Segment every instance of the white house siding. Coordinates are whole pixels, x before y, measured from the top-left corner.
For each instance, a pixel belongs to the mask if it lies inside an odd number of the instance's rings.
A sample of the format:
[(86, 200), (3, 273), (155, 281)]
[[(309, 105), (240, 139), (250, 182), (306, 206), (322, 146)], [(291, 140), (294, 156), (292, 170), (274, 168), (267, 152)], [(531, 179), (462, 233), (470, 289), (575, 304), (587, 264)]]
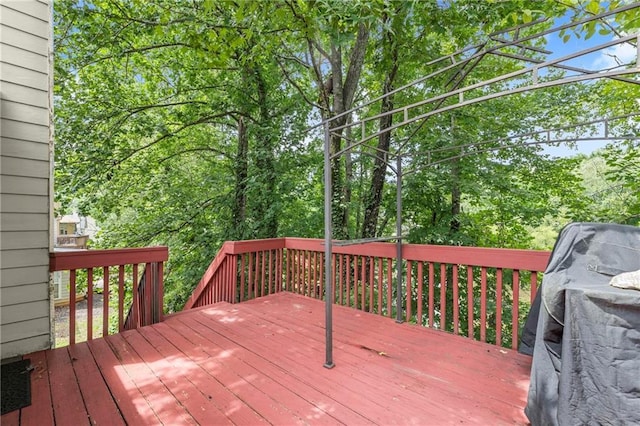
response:
[(0, 359), (49, 348), (51, 340), (51, 308), (48, 265), (49, 265), (51, 209), (50, 98), (50, 79), (51, 17), (50, 4), (44, 0), (1, 0), (0, 5), (0, 343)]

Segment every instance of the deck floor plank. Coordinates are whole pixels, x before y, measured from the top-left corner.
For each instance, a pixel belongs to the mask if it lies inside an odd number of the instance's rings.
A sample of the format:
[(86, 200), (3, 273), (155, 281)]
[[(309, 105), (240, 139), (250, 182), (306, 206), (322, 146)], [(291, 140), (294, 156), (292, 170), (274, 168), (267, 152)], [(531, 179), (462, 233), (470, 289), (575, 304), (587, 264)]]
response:
[[(435, 422), (444, 422), (471, 417), (476, 418), (482, 414), (488, 419), (496, 418), (496, 411), (479, 403), (461, 392), (452, 392), (445, 388), (443, 392), (433, 392), (433, 386), (424, 389), (429, 391), (429, 398), (425, 398), (423, 394), (411, 390), (408, 385), (407, 375), (394, 371), (393, 364), (379, 356), (355, 347), (347, 346), (341, 349), (343, 359), (341, 370), (345, 377), (334, 377), (339, 383), (347, 383), (351, 392), (357, 395), (372, 393), (375, 404), (367, 412), (376, 416), (376, 421), (384, 423), (395, 421), (387, 413), (402, 411), (405, 416), (417, 416), (426, 409), (434, 412), (432, 419)], [(271, 330), (266, 320), (252, 317), (243, 307), (242, 318), (248, 322), (254, 320), (251, 327), (242, 328), (243, 332), (253, 333), (239, 338), (244, 341), (258, 341), (275, 347), (268, 348), (267, 352), (272, 351), (292, 340), (297, 342), (296, 349), (300, 348), (309, 354), (322, 353), (323, 347), (320, 342), (300, 335), (286, 336), (284, 330), (291, 324), (286, 323), (276, 330), (281, 332), (266, 338), (258, 332), (254, 334), (253, 330)], [(317, 368), (320, 364), (319, 359), (317, 364), (312, 364), (306, 373), (315, 380)], [(475, 407), (472, 412), (465, 413), (465, 411), (455, 407), (461, 404), (465, 407)], [(363, 359), (354, 355), (354, 351), (365, 354)], [(233, 334), (235, 330), (227, 329), (224, 334)], [(288, 369), (295, 368), (295, 365), (289, 365)], [(206, 315), (203, 311), (200, 316)]]
[[(369, 362), (376, 363), (383, 367), (383, 373), (377, 371), (376, 375), (392, 371), (387, 365), (389, 359), (397, 360), (404, 367), (397, 372), (404, 384), (407, 376), (412, 377), (419, 388), (436, 386), (446, 392), (453, 388), (448, 383), (456, 383), (459, 396), (463, 400), (475, 393), (476, 397), (485, 398), (487, 386), (492, 388), (490, 398), (513, 405), (513, 388), (522, 377), (523, 371), (527, 374), (530, 367), (529, 358), (504, 349), (480, 344), (481, 351), (472, 358), (466, 353), (451, 355), (462, 343), (476, 343), (462, 337), (451, 336), (438, 331), (421, 329), (416, 326), (406, 325), (399, 327), (388, 327), (389, 320), (373, 314), (359, 312), (352, 309), (337, 308), (335, 314), (335, 322), (341, 324), (335, 334), (337, 352), (354, 347), (356, 351), (350, 350), (346, 352), (361, 356), (366, 356)], [(264, 305), (254, 311), (267, 320), (282, 326), (290, 326), (303, 333), (309, 328), (308, 324), (317, 323), (318, 318), (305, 318), (309, 311), (305, 309), (287, 311), (279, 308), (277, 317), (268, 306), (269, 302), (252, 302)], [(362, 315), (366, 316), (367, 324), (378, 322), (387, 323), (387, 327), (382, 327), (373, 334), (360, 326)], [(521, 361), (516, 367), (505, 372), (500, 367), (506, 358), (513, 359)], [(426, 348), (421, 341), (426, 333), (431, 337), (443, 340)], [(309, 335), (316, 340), (324, 338), (318, 331)], [(295, 319), (307, 322), (305, 327), (295, 326)], [(498, 365), (494, 371), (488, 371), (492, 365)], [(525, 401), (518, 401), (518, 410)], [(507, 375), (510, 371), (514, 373), (512, 378)], [(468, 380), (469, 375), (473, 376), (475, 380)], [(323, 339), (317, 342), (323, 344)], [(346, 359), (351, 363), (353, 359)]]
[(204, 396), (193, 383), (188, 380), (187, 376), (192, 373), (188, 370), (184, 370), (176, 369), (140, 332), (124, 333), (123, 336), (127, 342), (140, 356), (145, 362), (148, 367), (153, 373), (167, 388), (171, 393), (189, 413), (197, 423), (203, 424), (209, 422), (217, 424), (215, 425), (232, 424), (222, 412), (221, 413), (212, 401)]
[[(20, 421), (24, 424), (39, 424), (43, 425), (52, 424), (54, 420), (53, 416), (51, 395), (47, 359), (45, 351), (33, 353), (28, 356), (34, 369), (31, 374), (31, 405), (22, 409), (20, 413)], [(1, 423), (1, 425), (8, 425), (12, 423), (5, 423), (4, 416)], [(39, 407), (47, 407), (47, 409), (42, 409)]]
[[(312, 381), (317, 381), (323, 374), (338, 385), (331, 392), (338, 395), (338, 399), (348, 395), (341, 395), (346, 391), (360, 399), (362, 394), (367, 394), (372, 405), (364, 412), (376, 422), (383, 424), (395, 423), (396, 419), (391, 413), (402, 412), (405, 418), (411, 418), (415, 413), (416, 417), (426, 409), (432, 408), (434, 421), (440, 422), (451, 421), (451, 416), (459, 418), (459, 411), (452, 406), (450, 401), (440, 395), (435, 395), (427, 399), (420, 395), (413, 395), (407, 392), (404, 383), (390, 383), (390, 371), (380, 367), (376, 372), (362, 373), (373, 368), (370, 363), (364, 368), (358, 367), (364, 363), (359, 360), (341, 363), (341, 368), (328, 372), (322, 368), (323, 348), (299, 334), (286, 333), (282, 328), (272, 330), (262, 322), (235, 328), (226, 324), (228, 321), (223, 317), (221, 323), (213, 326), (224, 328), (223, 335), (235, 336), (238, 340), (246, 342), (261, 353), (279, 353), (289, 361), (286, 368), (300, 377), (307, 377)], [(249, 322), (253, 317), (243, 309), (242, 320)], [(282, 347), (293, 346), (293, 349), (284, 354)], [(216, 311), (200, 312), (201, 317)], [(292, 339), (296, 341), (296, 345), (290, 345)], [(254, 330), (265, 330), (265, 332), (254, 332)], [(212, 321), (206, 318), (201, 321)], [(343, 353), (346, 358), (350, 354)], [(218, 312), (224, 314), (218, 308)]]
[[(221, 334), (216, 337), (220, 339), (227, 338), (232, 342), (242, 341), (245, 348), (257, 354), (267, 355), (278, 354), (274, 357), (279, 364), (283, 366), (291, 377), (298, 382), (303, 383), (307, 380), (322, 389), (335, 400), (340, 398), (339, 392), (344, 391), (346, 385), (326, 377), (322, 374), (318, 372), (318, 367), (322, 361), (320, 356), (311, 361), (306, 357), (293, 358), (289, 355), (284, 353), (283, 348), (287, 347), (278, 343), (271, 346), (267, 346), (256, 341), (260, 338), (251, 334), (250, 336), (237, 335), (222, 327), (218, 328)], [(348, 394), (342, 401), (346, 405), (359, 405), (368, 409), (367, 411), (375, 410), (380, 407), (371, 400), (376, 397), (366, 398), (363, 399), (361, 394), (353, 392)], [(190, 329), (189, 325), (176, 330), (183, 331)], [(375, 422), (370, 415), (364, 417), (370, 422)], [(202, 321), (208, 321), (205, 317)]]
[[(240, 372), (247, 369), (252, 374), (262, 375), (276, 385), (273, 389), (282, 400), (286, 402), (287, 406), (293, 409), (307, 421), (312, 423), (319, 420), (324, 424), (335, 422), (339, 423), (356, 424), (366, 422), (367, 419), (323, 393), (294, 377), (289, 371), (277, 366), (272, 362), (246, 348), (240, 347), (234, 342), (214, 332), (203, 323), (206, 319), (202, 320), (183, 317), (181, 321), (187, 329), (195, 330), (209, 342), (214, 345), (213, 350), (220, 355), (233, 353), (233, 357), (225, 357), (225, 361), (230, 359), (233, 363), (226, 366)], [(281, 358), (275, 361), (282, 365)], [(306, 401), (300, 405), (300, 400)]]
[(193, 372), (190, 377), (204, 393), (211, 396), (214, 402), (234, 424), (250, 424), (267, 423), (263, 417), (219, 381), (216, 370), (208, 369), (202, 360), (210, 356), (205, 350), (194, 345), (182, 335), (163, 322), (153, 327), (148, 327), (144, 330), (145, 334), (158, 334), (160, 338), (165, 339), (180, 350), (164, 352), (171, 355), (175, 354), (173, 360), (176, 365)]
[[(118, 358), (120, 359), (125, 370), (129, 376), (140, 390), (160, 420), (164, 424), (196, 424), (195, 420), (179, 403), (167, 388), (154, 374), (144, 361), (126, 341), (123, 336), (124, 332), (106, 337), (105, 339)], [(134, 329), (124, 333), (138, 333)]]
[(291, 293), (281, 293), (239, 304), (221, 303), (166, 317), (162, 323), (64, 348), (27, 355), (36, 367), (32, 375), (33, 405), (2, 417), (2, 424), (42, 425), (53, 424), (119, 424), (240, 424), (418, 424), (432, 425), (451, 424), (510, 425), (527, 423), (523, 410), (526, 400), (530, 359), (512, 351), (410, 324), (397, 324), (391, 319), (339, 306), (334, 307), (334, 369), (324, 369), (324, 302)]
[(97, 365), (102, 374), (119, 409), (128, 424), (158, 424), (159, 420), (142, 393), (125, 371), (116, 355), (111, 350), (111, 348), (104, 339), (96, 339), (87, 344)]
[[(176, 332), (189, 341), (191, 345), (197, 347), (209, 356), (200, 363), (203, 367), (215, 373), (216, 378), (239, 398), (250, 406), (270, 423), (275, 424), (304, 424), (303, 420), (299, 415), (292, 411), (280, 400), (272, 398), (268, 390), (262, 388), (251, 382), (255, 379), (251, 374), (247, 374), (243, 371), (237, 371), (227, 368), (222, 361), (224, 357), (219, 356), (210, 346), (207, 341), (194, 330), (181, 330)], [(166, 321), (165, 324), (173, 326), (175, 321)], [(175, 339), (179, 341), (179, 337), (174, 335)]]
[[(417, 380), (436, 378), (436, 382), (430, 381), (429, 387), (446, 385), (445, 390), (456, 389), (462, 401), (475, 393), (475, 398), (485, 399), (490, 398), (494, 401), (486, 407), (494, 407), (500, 412), (511, 407), (519, 418), (525, 421), (521, 408), (526, 401), (526, 391), (528, 387), (528, 374), (530, 367), (530, 358), (511, 351), (473, 341), (463, 337), (455, 336), (413, 325), (405, 324), (401, 326), (389, 327), (390, 320), (379, 316), (338, 307), (334, 312), (334, 324), (339, 324), (335, 334), (337, 353), (350, 347), (361, 348), (365, 346), (366, 350), (356, 352), (373, 354), (372, 362), (379, 361), (385, 364), (388, 359), (397, 359), (402, 377), (414, 375)], [(279, 308), (277, 317), (263, 305), (258, 310), (266, 320), (278, 322), (297, 319), (305, 321), (304, 313), (313, 312), (305, 308), (289, 312)], [(471, 357), (468, 352), (462, 351), (457, 355), (449, 355), (468, 345), (476, 349)], [(514, 404), (513, 387), (520, 387), (520, 399), (516, 399)], [(377, 323), (382, 324), (379, 330), (371, 331), (368, 325)], [(271, 302), (258, 300), (250, 303), (267, 305)], [(307, 324), (320, 321), (317, 314)], [(362, 322), (366, 318), (367, 329), (363, 329)], [(499, 402), (506, 402), (508, 407), (500, 407)], [(300, 300), (293, 299), (294, 305), (300, 305)], [(380, 352), (384, 352), (385, 356), (375, 356)], [(509, 369), (504, 369), (505, 362), (508, 362)], [(492, 392), (488, 394), (486, 388), (491, 388)], [(313, 336), (320, 336), (316, 331)], [(386, 372), (391, 370), (385, 366)]]
[(89, 423), (89, 415), (86, 409), (78, 383), (72, 365), (72, 361), (69, 354), (68, 347), (64, 347), (46, 352), (54, 418), (56, 424), (66, 425), (75, 424), (77, 425)]
[[(314, 387), (315, 383), (310, 384), (292, 375), (288, 365), (283, 365), (282, 358), (264, 357), (263, 353), (256, 353), (245, 347), (239, 347), (237, 343), (220, 334), (211, 331), (200, 334), (205, 336), (216, 345), (216, 349), (221, 355), (233, 351), (233, 357), (241, 360), (294, 392), (314, 405), (319, 409), (348, 424), (362, 424), (368, 420), (338, 400), (334, 399), (329, 395)], [(186, 318), (180, 318), (187, 328), (207, 327), (193, 316), (192, 321)]]
[(75, 372), (83, 399), (89, 415), (90, 424), (107, 424), (116, 426), (125, 424), (121, 415), (86, 343), (80, 343), (80, 344), (69, 346), (68, 350), (71, 357), (73, 368)]
[(224, 356), (224, 350), (215, 342), (220, 339), (211, 340), (204, 336), (212, 334), (210, 329), (196, 321), (191, 323), (191, 329), (203, 337), (204, 343), (208, 345), (209, 350), (219, 353), (218, 358), (223, 368), (235, 372), (238, 376), (243, 377), (255, 387), (278, 403), (284, 405), (289, 411), (297, 416), (304, 422), (311, 423), (315, 423), (319, 420), (326, 424), (340, 424), (337, 420), (299, 395), (288, 388), (278, 381), (273, 379), (255, 366), (245, 363), (239, 355), (245, 350), (237, 346), (229, 351), (232, 356)]

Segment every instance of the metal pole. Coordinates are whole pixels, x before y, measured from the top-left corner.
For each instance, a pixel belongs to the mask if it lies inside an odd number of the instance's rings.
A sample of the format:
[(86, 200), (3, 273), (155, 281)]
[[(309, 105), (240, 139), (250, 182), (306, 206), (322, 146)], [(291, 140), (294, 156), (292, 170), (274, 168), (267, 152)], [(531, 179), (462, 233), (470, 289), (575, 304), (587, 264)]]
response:
[(325, 122), (324, 135), (324, 216), (325, 238), (324, 242), (325, 248), (325, 304), (326, 360), (323, 367), (330, 369), (334, 367), (333, 358), (332, 325), (333, 283), (332, 277), (333, 275), (332, 264), (332, 238), (331, 207), (331, 200), (332, 192), (330, 152), (330, 143), (329, 122)]
[(396, 323), (403, 323), (402, 296), (402, 237), (401, 239), (402, 231), (402, 159), (400, 154), (398, 154), (396, 168), (397, 187), (396, 192), (396, 205), (397, 209), (396, 218), (396, 234), (397, 240), (396, 245), (397, 251), (396, 256), (397, 260), (396, 265)]

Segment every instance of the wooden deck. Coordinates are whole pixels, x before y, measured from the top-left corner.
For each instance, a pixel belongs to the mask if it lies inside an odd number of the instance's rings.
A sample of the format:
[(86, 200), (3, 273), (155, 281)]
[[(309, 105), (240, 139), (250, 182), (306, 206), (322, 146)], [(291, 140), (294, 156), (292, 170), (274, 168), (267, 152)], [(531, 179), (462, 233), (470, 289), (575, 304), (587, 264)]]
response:
[(169, 316), (164, 322), (85, 343), (28, 355), (35, 368), (32, 374), (32, 405), (1, 417), (1, 425), (160, 424), (346, 424), (527, 424), (523, 411), (527, 394), (530, 359), (512, 351), (408, 324), (396, 324), (393, 320), (339, 306), (334, 308), (334, 369), (324, 369), (324, 304), (316, 300), (288, 293), (281, 293), (235, 305), (222, 303)]

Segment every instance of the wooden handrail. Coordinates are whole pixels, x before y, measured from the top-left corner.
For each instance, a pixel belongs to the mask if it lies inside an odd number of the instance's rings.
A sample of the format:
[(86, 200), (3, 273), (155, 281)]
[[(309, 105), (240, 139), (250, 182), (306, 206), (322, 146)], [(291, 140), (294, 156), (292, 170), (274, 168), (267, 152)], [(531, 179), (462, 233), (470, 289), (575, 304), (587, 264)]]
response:
[[(162, 321), (163, 313), (163, 280), (164, 262), (168, 260), (168, 247), (147, 247), (104, 250), (83, 250), (59, 251), (50, 253), (50, 272), (69, 271), (69, 344), (74, 344), (76, 340), (76, 296), (80, 271), (84, 271), (87, 301), (86, 335), (88, 340), (93, 339), (93, 295), (95, 288), (94, 273), (96, 269), (102, 276), (103, 305), (102, 326), (102, 335), (109, 334), (110, 318), (110, 283), (117, 283), (117, 300), (116, 304), (118, 331), (151, 324)], [(131, 294), (132, 301), (130, 307), (125, 307), (125, 295), (127, 287), (132, 289)], [(145, 267), (140, 275), (139, 265)], [(125, 319), (125, 310), (129, 311)]]
[[(549, 258), (550, 252), (546, 251), (494, 248), (437, 245), (403, 244), (403, 259), (417, 261), (503, 268), (544, 271)], [(363, 255), (375, 257), (396, 258), (396, 247), (395, 243), (374, 242), (361, 245), (339, 246), (332, 246), (332, 252), (336, 254), (357, 255)], [(315, 239), (292, 238), (288, 237), (285, 240), (285, 248), (292, 249), (314, 251), (324, 251), (324, 240)]]
[(164, 262), (168, 260), (168, 248), (163, 246), (156, 247), (132, 248), (98, 250), (79, 250), (50, 252), (50, 272), (67, 270), (109, 266), (114, 266), (127, 264), (157, 262)]

